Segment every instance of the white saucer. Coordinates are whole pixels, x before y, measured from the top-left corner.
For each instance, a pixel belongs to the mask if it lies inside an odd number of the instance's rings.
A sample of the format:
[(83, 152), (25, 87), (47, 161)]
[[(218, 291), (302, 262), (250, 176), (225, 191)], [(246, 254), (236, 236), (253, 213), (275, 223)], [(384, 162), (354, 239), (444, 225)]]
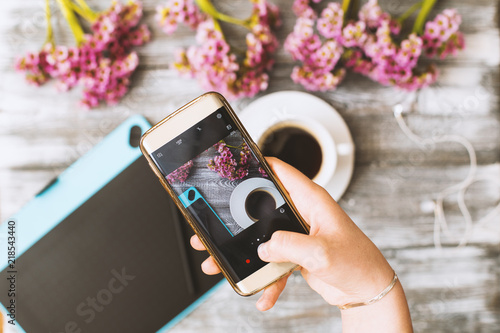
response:
[(274, 185), (270, 180), (262, 178), (250, 178), (240, 183), (233, 191), (230, 198), (230, 210), (233, 218), (239, 226), (240, 225), (244, 230), (255, 222), (247, 215), (245, 206), (246, 200), (250, 193), (257, 189), (265, 191), (272, 195), (275, 201), (276, 206), (275, 208), (282, 206), (285, 202), (281, 195)]
[(340, 114), (330, 105), (321, 99), (313, 95), (307, 93), (296, 91), (285, 91), (270, 94), (258, 99), (250, 104), (243, 110), (238, 115), (252, 138), (256, 138), (260, 136), (264, 130), (266, 130), (268, 124), (275, 123), (277, 119), (286, 119), (293, 115), (310, 117), (319, 122), (328, 130), (337, 146), (338, 154), (337, 166), (331, 178), (324, 187), (335, 200), (339, 200), (346, 190), (350, 182), (354, 167), (354, 144), (349, 129)]

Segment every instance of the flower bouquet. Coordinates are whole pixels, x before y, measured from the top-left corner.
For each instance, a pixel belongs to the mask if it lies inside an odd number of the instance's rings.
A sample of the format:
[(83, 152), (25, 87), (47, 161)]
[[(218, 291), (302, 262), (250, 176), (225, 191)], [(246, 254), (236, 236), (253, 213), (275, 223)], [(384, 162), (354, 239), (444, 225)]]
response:
[[(204, 90), (215, 90), (223, 94), (229, 99), (244, 97), (252, 97), (260, 91), (267, 89), (269, 77), (268, 73), (272, 68), (274, 61), (272, 57), (279, 43), (272, 30), (280, 25), (279, 12), (278, 7), (263, 0), (250, 0), (253, 4), (252, 14), (245, 20), (240, 20), (222, 13), (218, 11), (209, 0), (168, 0), (165, 4), (157, 8), (157, 21), (165, 33), (171, 34), (176, 30), (179, 23), (183, 23), (196, 30), (196, 45), (180, 50), (172, 67), (180, 73), (197, 79)], [(246, 37), (247, 50), (239, 50), (228, 43), (224, 35), (220, 22), (241, 26), (248, 30)]]
[[(428, 15), (436, 0), (423, 0), (414, 5), (398, 18), (392, 18), (390, 14), (383, 11), (376, 0), (370, 0), (356, 13), (357, 1), (345, 0), (341, 3), (331, 2), (319, 13), (314, 10), (310, 0), (294, 0), (293, 11), (298, 17), (293, 30), (286, 39), (284, 46), (286, 51), (290, 53), (293, 59), (301, 62), (300, 66), (295, 66), (291, 76), (294, 82), (303, 85), (307, 90), (316, 91), (334, 90), (342, 80), (348, 70), (362, 74), (381, 84), (394, 86), (410, 91), (425, 87), (435, 82), (438, 74), (436, 66), (432, 64), (424, 68), (420, 63), (421, 58), (438, 56), (442, 59), (464, 48), (463, 34), (458, 31), (461, 21), (460, 15), (453, 9), (446, 9), (433, 20), (426, 22)], [(409, 35), (405, 36), (401, 34), (403, 24), (416, 10), (420, 10)], [(313, 0), (314, 4), (322, 0)]]
[[(105, 101), (111, 105), (117, 103), (123, 95), (127, 92), (131, 75), (137, 67), (139, 60), (137, 54), (132, 47), (141, 45), (150, 40), (150, 32), (147, 26), (139, 23), (142, 16), (142, 5), (137, 2), (130, 2), (126, 6), (115, 1), (107, 11), (96, 13), (88, 7), (84, 0), (57, 0), (58, 5), (70, 27), (77, 45), (73, 46), (55, 45), (51, 21), (51, 12), (49, 0), (46, 1), (47, 36), (44, 47), (37, 53), (30, 52), (16, 61), (16, 68), (20, 71), (25, 72), (27, 81), (38, 86), (43, 84), (51, 78), (57, 79), (57, 88), (62, 91), (66, 91), (79, 84), (83, 86), (83, 94), (82, 105), (88, 108), (97, 107), (100, 101)], [(90, 33), (86, 34), (81, 26), (78, 16), (91, 24)]]

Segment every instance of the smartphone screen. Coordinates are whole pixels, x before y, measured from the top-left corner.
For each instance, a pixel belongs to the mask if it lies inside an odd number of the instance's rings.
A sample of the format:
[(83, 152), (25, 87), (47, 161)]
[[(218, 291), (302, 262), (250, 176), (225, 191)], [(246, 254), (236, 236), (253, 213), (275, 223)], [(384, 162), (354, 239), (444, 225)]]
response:
[(198, 224), (205, 237), (209, 239), (235, 282), (241, 281), (267, 264), (259, 259), (256, 247), (269, 239), (275, 230), (286, 230), (303, 233), (306, 231), (263, 168), (224, 106), (220, 108), (153, 152), (150, 156), (187, 210)]

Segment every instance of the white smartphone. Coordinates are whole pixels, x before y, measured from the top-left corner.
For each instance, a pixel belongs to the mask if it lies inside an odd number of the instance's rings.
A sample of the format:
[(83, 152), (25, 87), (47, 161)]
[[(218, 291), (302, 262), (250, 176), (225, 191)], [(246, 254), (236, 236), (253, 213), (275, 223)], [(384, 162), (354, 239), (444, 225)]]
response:
[(264, 158), (223, 96), (213, 91), (201, 96), (177, 110), (146, 132), (141, 139), (141, 149), (163, 186), (171, 196), (237, 293), (244, 296), (252, 295), (286, 275), (297, 266), (292, 263), (267, 263), (260, 260), (257, 253), (258, 246), (269, 239), (275, 230), (286, 230), (308, 234), (308, 227), (295, 208), (284, 188), (267, 164)]

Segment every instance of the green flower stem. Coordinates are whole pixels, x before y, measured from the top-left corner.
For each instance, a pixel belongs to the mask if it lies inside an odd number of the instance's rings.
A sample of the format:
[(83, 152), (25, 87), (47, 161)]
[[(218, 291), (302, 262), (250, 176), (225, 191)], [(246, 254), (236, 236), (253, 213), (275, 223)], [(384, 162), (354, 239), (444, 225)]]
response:
[(342, 4), (342, 8), (344, 15), (344, 24), (345, 22), (346, 21), (351, 1), (349, 0), (343, 0)]
[(77, 45), (80, 45), (84, 40), (84, 33), (82, 28), (73, 10), (70, 0), (57, 0), (57, 2), (74, 36)]
[(250, 29), (251, 27), (252, 20), (251, 18), (244, 20), (238, 19), (225, 14), (221, 13), (215, 8), (210, 0), (195, 0), (201, 10), (210, 16), (214, 19), (245, 27), (245, 28)]
[(70, 2), (69, 5), (71, 6), (71, 10), (72, 10), (80, 16), (87, 20), (88, 21), (92, 22), (87, 16), (85, 11), (77, 5), (74, 3)]
[(226, 144), (227, 147), (235, 149), (243, 150), (243, 144), (239, 146), (234, 146)]
[(415, 21), (412, 31), (420, 35), (423, 33), (423, 28), (429, 13), (435, 4), (436, 0), (423, 0), (422, 8), (421, 9)]
[(85, 19), (92, 23), (97, 19), (98, 15), (98, 14), (91, 9), (85, 1), (86, 0), (75, 0), (77, 5), (84, 11), (85, 15), (82, 15)]
[(46, 40), (44, 44), (50, 43), (53, 47), (54, 45), (53, 29), (52, 24), (51, 17), (50, 0), (46, 0), (45, 3), (45, 12), (47, 24), (47, 27)]
[(351, 3), (350, 10), (350, 18), (356, 20), (358, 19), (358, 15), (360, 8), (360, 0), (355, 0)]
[(425, 0), (423, 0), (416, 3), (413, 5), (396, 20), (401, 24), (409, 17), (418, 9), (421, 8), (424, 1)]
[(214, 19), (213, 22), (214, 22), (214, 26), (215, 30), (219, 31), (221, 34), (224, 40), (225, 40), (225, 38), (221, 27), (220, 26), (220, 25), (218, 21)]
[[(98, 15), (98, 14), (93, 11), (88, 7), (84, 1), (79, 1), (77, 0), (78, 4), (73, 2), (69, 2), (69, 5), (70, 3), (72, 9), (79, 15), (89, 22), (92, 23), (97, 19)], [(81, 3), (85, 4), (84, 5), (83, 7), (80, 3)]]

